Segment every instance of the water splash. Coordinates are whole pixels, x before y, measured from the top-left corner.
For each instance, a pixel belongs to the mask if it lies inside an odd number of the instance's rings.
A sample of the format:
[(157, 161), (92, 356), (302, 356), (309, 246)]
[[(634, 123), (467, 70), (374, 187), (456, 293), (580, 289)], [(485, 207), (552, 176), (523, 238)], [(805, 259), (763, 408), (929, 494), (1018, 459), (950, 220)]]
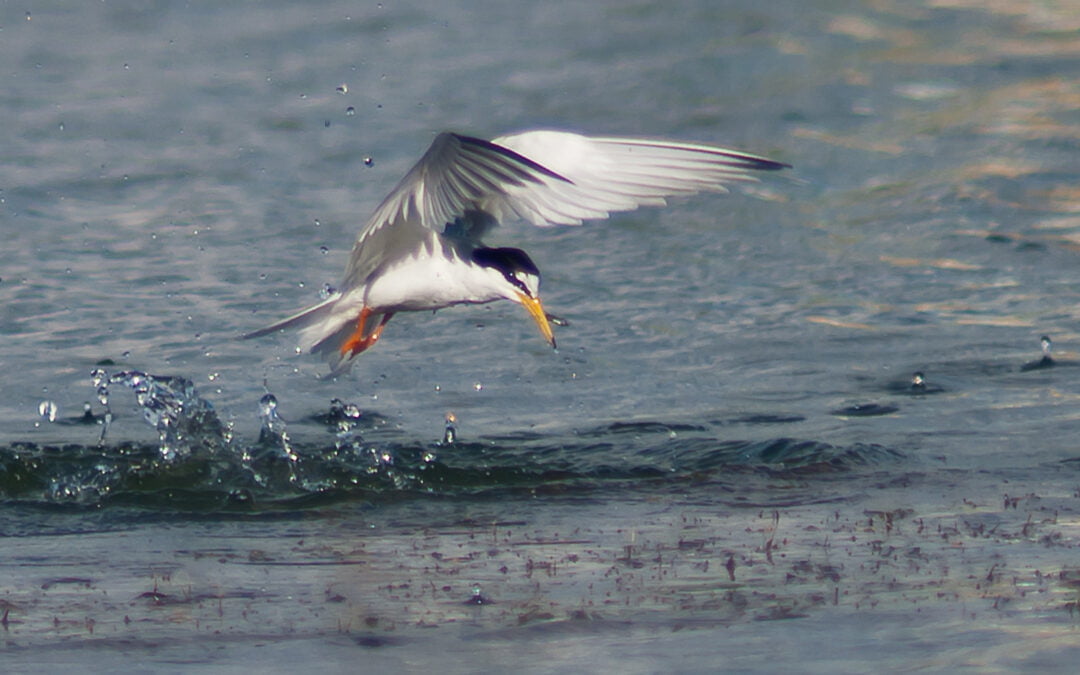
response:
[(108, 406), (109, 390), (108, 392), (109, 378), (108, 374), (104, 369), (98, 368), (94, 368), (90, 373), (92, 385), (94, 386), (100, 403), (107, 408)]
[(39, 416), (49, 422), (55, 422), (58, 412), (58, 407), (56, 403), (50, 400), (44, 400), (39, 403), (38, 410)]
[(457, 419), (454, 413), (448, 412), (445, 417), (444, 436), (443, 434), (442, 444), (448, 446), (454, 444), (457, 437), (457, 430), (456, 425)]
[[(106, 429), (110, 420), (108, 384), (122, 384), (132, 389), (145, 421), (158, 430), (160, 455), (169, 462), (199, 452), (215, 453), (229, 442), (231, 434), (215, 413), (211, 404), (199, 396), (192, 381), (181, 377), (157, 376), (134, 370), (120, 372), (108, 377), (100, 369), (91, 374), (98, 389), (99, 399), (106, 408)], [(103, 427), (102, 442), (106, 435)]]
[(910, 388), (913, 390), (925, 391), (926, 387), (925, 375), (921, 371), (917, 371), (912, 375)]
[(299, 462), (299, 457), (294, 449), (288, 433), (286, 422), (282, 419), (277, 411), (278, 403), (277, 399), (272, 393), (267, 393), (259, 400), (259, 416), (262, 422), (259, 439), (259, 446), (272, 446), (280, 450), (283, 457), (292, 463)]
[[(101, 420), (102, 429), (98, 439), (98, 447), (104, 446), (109, 427), (112, 421), (113, 417), (109, 404), (109, 378), (107, 373), (104, 369), (96, 368), (90, 372), (91, 382), (94, 387), (99, 401), (105, 410)], [(83, 420), (95, 420), (90, 406), (87, 403), (84, 407), (84, 413)]]
[(1023, 364), (1020, 370), (1023, 372), (1055, 367), (1056, 363), (1054, 359), (1051, 355), (1052, 345), (1052, 340), (1048, 335), (1042, 335), (1040, 341), (1042, 355), (1040, 359)]
[(359, 407), (352, 403), (347, 403), (335, 397), (331, 402), (330, 409), (326, 419), (335, 429), (335, 449), (339, 452), (349, 452), (356, 453), (360, 452), (364, 440), (358, 429), (363, 416)]

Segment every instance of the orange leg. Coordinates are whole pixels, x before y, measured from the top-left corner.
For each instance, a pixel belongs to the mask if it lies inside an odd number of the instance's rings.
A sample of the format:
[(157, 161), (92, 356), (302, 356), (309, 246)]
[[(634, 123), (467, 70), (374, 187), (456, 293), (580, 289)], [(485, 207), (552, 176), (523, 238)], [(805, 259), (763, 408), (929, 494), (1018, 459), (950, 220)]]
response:
[(364, 331), (367, 320), (374, 312), (365, 306), (357, 318), (355, 330), (340, 348), (340, 353), (344, 356), (351, 358), (371, 347), (377, 342), (385, 325), (393, 316), (393, 312), (384, 314), (378, 326), (368, 336), (364, 336)]

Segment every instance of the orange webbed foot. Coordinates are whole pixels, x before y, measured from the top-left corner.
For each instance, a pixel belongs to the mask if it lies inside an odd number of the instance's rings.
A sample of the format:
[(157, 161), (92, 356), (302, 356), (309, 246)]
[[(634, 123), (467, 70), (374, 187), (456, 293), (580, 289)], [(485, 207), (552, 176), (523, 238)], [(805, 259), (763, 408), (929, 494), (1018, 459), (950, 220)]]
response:
[(367, 321), (375, 312), (365, 307), (357, 318), (356, 326), (353, 332), (340, 348), (340, 353), (347, 358), (352, 358), (374, 345), (378, 340), (385, 325), (392, 317), (393, 313), (384, 314), (379, 324), (370, 335), (364, 336), (364, 330)]

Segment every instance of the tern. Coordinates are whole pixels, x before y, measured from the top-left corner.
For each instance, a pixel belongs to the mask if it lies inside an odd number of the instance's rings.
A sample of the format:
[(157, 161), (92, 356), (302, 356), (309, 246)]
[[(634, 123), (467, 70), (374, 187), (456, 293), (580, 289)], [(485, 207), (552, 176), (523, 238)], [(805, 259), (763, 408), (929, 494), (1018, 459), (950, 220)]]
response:
[(423, 156), (381, 203), (359, 233), (349, 258), (342, 283), (320, 303), (243, 337), (253, 338), (288, 328), (300, 327), (300, 349), (325, 356), (334, 375), (347, 371), (354, 357), (376, 344), (388, 322), (397, 312), (435, 310), (459, 304), (479, 304), (506, 299), (524, 306), (547, 342), (554, 348), (557, 343), (539, 295), (540, 271), (527, 254), (518, 248), (493, 248), (482, 245), (482, 237), (501, 221), (517, 218), (538, 226), (573, 225), (645, 206), (663, 206), (667, 197), (708, 191), (727, 192), (727, 183), (755, 181), (751, 171), (777, 171), (790, 165), (747, 153), (706, 145), (652, 139), (586, 136), (558, 130), (530, 130), (486, 140), (450, 132), (440, 133)]

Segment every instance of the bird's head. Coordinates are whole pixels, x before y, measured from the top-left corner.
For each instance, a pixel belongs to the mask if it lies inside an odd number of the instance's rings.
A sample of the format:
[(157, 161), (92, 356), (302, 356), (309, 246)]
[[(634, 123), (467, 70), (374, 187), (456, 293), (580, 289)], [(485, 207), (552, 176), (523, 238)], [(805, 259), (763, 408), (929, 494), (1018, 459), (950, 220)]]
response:
[(496, 288), (503, 297), (522, 305), (528, 310), (544, 337), (555, 348), (556, 343), (550, 323), (539, 298), (540, 273), (537, 267), (524, 251), (514, 248), (488, 248), (480, 247), (471, 252), (473, 262), (488, 271)]

